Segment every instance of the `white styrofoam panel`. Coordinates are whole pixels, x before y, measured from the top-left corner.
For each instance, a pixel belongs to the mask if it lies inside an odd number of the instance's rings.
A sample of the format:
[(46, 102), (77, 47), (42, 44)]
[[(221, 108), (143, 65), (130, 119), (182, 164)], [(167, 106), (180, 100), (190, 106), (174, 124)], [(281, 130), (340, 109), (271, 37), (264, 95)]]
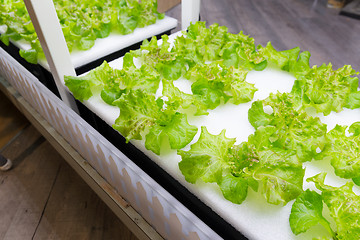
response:
[[(187, 188), (203, 202), (209, 206), (219, 215), (250, 239), (267, 240), (304, 240), (311, 239), (315, 236), (321, 236), (328, 233), (320, 226), (314, 227), (307, 232), (296, 236), (291, 231), (288, 220), (293, 200), (285, 206), (279, 206), (268, 204), (263, 197), (249, 189), (248, 198), (240, 205), (234, 204), (224, 199), (219, 188), (216, 184), (211, 184), (199, 182), (192, 184), (186, 182), (178, 167), (180, 159), (175, 150), (159, 156), (150, 151), (146, 150), (144, 141), (133, 140), (132, 143)], [(290, 92), (295, 79), (291, 74), (274, 68), (268, 68), (263, 71), (251, 71), (245, 79), (259, 89), (255, 94), (253, 101), (241, 105), (224, 104), (209, 112), (208, 116), (193, 117), (188, 116), (189, 123), (197, 126), (199, 130), (192, 143), (196, 142), (200, 134), (200, 127), (205, 125), (211, 134), (219, 134), (222, 129), (226, 129), (226, 136), (238, 139), (236, 144), (246, 141), (248, 136), (255, 131), (248, 121), (247, 114), (252, 102), (259, 99), (264, 99), (272, 92)], [(307, 178), (323, 171), (328, 172), (326, 183), (335, 186), (342, 186), (346, 181), (336, 176), (330, 164), (323, 161), (304, 163), (305, 168), (304, 189), (310, 188), (315, 189), (312, 183), (305, 182)], [(111, 126), (119, 115), (119, 108), (105, 104), (98, 94), (83, 102), (86, 106)], [(344, 124), (349, 125), (354, 122), (359, 121), (360, 109), (352, 110), (346, 109), (339, 113), (333, 113), (325, 117), (319, 114), (320, 119), (328, 125), (328, 131), (337, 124)], [(188, 92), (190, 86), (188, 81), (181, 79), (173, 83), (183, 91)], [(122, 58), (108, 63), (114, 68), (122, 69)], [(355, 192), (360, 195), (360, 187), (355, 187)], [(185, 150), (190, 149), (188, 144)], [(172, 35), (171, 40), (177, 35)]]
[[(86, 51), (76, 51), (71, 52), (71, 60), (74, 68), (77, 68), (87, 64), (107, 55), (130, 46), (143, 40), (170, 30), (176, 27), (178, 23), (176, 19), (166, 16), (165, 15), (164, 19), (159, 20), (154, 24), (146, 26), (143, 28), (137, 28), (131, 33), (127, 35), (123, 35), (112, 33), (106, 38), (101, 39), (97, 39), (94, 46), (90, 49)], [(12, 43), (20, 49), (29, 49), (30, 45), (24, 41), (17, 41)], [(50, 71), (50, 67), (45, 59), (39, 59), (39, 64), (49, 71)]]

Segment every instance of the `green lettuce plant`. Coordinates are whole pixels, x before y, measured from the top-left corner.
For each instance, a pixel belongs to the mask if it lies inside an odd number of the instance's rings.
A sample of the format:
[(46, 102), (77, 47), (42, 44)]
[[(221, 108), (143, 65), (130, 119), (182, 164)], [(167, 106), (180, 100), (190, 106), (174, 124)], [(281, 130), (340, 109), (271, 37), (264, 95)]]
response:
[[(332, 239), (339, 240), (355, 240), (360, 239), (360, 197), (353, 192), (353, 183), (349, 182), (340, 187), (334, 187), (324, 184), (326, 173), (321, 173), (306, 180), (315, 183), (316, 188), (321, 191), (321, 194), (309, 190), (305, 191), (302, 195), (297, 198), (292, 207), (289, 221), (292, 231), (296, 234), (298, 234), (306, 231), (317, 224), (321, 224), (329, 232)], [(331, 225), (322, 214), (323, 210), (323, 203), (326, 205), (330, 212), (330, 216), (335, 223), (335, 226)]]
[[(73, 1), (67, 0), (55, 0), (54, 4), (67, 45), (70, 51), (74, 49), (83, 50), (88, 50), (95, 44), (95, 40), (99, 38), (106, 38), (112, 32), (124, 35), (131, 33), (136, 29), (155, 23), (157, 19), (161, 19), (165, 16), (157, 11), (157, 0), (119, 0), (96, 0), (92, 1), (86, 0), (77, 0)], [(36, 64), (38, 59), (45, 57), (23, 0), (11, 0), (9, 1), (1, 1), (0, 6), (0, 25), (6, 25), (6, 31), (0, 37), (0, 38), (7, 46), (10, 40), (17, 41), (22, 39), (29, 43), (31, 47), (30, 49), (20, 49), (20, 55), (29, 62)]]
[[(358, 159), (360, 124), (356, 122), (347, 129), (350, 134), (346, 134), (347, 126), (337, 126), (329, 132), (326, 125), (317, 117), (310, 116), (307, 111), (312, 108), (324, 115), (340, 111), (344, 108), (354, 109), (360, 107), (357, 72), (347, 65), (334, 71), (331, 64), (310, 67), (309, 63), (310, 53), (297, 48), (281, 51), (276, 50), (270, 42), (264, 47), (254, 45), (254, 39), (241, 33), (232, 35), (226, 28), (215, 24), (207, 27), (205, 22), (197, 22), (171, 43), (168, 36), (163, 35), (161, 43), (155, 38), (145, 40), (139, 50), (128, 52), (123, 59), (123, 69), (119, 70), (113, 69), (106, 63), (82, 77), (65, 77), (66, 84), (76, 98), (83, 101), (98, 93), (106, 103), (120, 108), (120, 114), (113, 125), (128, 141), (145, 139), (145, 147), (160, 156), (166, 140), (171, 149), (176, 149), (181, 158), (179, 169), (189, 183), (195, 184), (199, 181), (217, 184), (224, 198), (239, 205), (246, 200), (249, 191), (255, 191), (270, 204), (285, 205), (294, 200), (289, 221), (293, 233), (297, 235), (306, 231), (315, 225), (320, 224), (330, 233), (320, 239), (359, 239), (359, 198), (352, 190), (353, 183), (360, 185), (359, 164)], [(225, 137), (225, 129), (215, 136), (202, 126), (199, 139), (186, 150), (182, 149), (192, 141), (198, 129), (187, 122), (190, 116), (208, 115), (209, 111), (223, 104), (239, 104), (251, 101), (257, 90), (254, 85), (247, 82), (246, 77), (249, 71), (260, 71), (270, 66), (292, 73), (296, 79), (290, 93), (272, 93), (267, 98), (253, 102), (248, 112), (248, 119), (254, 130), (247, 140), (235, 145), (236, 139)], [(324, 173), (307, 180), (314, 182), (321, 194), (304, 188), (305, 163), (313, 160), (326, 159), (334, 168), (337, 176), (354, 180), (339, 188), (324, 185)], [(181, 78), (191, 84), (191, 92), (186, 93), (176, 87), (175, 81)], [(324, 203), (330, 211), (331, 221), (322, 215)], [(157, 91), (161, 85), (163, 91)]]

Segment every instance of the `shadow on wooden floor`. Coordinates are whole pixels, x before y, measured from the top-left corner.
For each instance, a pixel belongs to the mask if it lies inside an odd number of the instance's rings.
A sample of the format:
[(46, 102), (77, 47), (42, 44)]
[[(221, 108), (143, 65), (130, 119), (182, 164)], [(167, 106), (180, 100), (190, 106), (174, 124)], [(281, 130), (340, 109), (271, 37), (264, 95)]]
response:
[(53, 148), (0, 91), (0, 153), (14, 161), (14, 168), (7, 172), (0, 172), (0, 239), (16, 240), (39, 239), (137, 239), (78, 175), (74, 171)]

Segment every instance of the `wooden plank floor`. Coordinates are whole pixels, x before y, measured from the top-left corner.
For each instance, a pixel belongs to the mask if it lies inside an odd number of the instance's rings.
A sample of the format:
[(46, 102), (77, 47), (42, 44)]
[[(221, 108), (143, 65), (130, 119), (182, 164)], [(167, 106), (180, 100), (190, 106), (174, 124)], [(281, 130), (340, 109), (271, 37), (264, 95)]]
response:
[[(202, 21), (206, 21), (208, 25), (215, 23), (228, 27), (230, 32), (235, 33), (242, 31), (246, 34), (254, 38), (256, 44), (266, 45), (267, 41), (271, 41), (274, 47), (279, 50), (289, 49), (298, 46), (304, 51), (307, 50), (312, 54), (310, 63), (313, 65), (319, 65), (331, 62), (336, 69), (346, 64), (352, 65), (355, 70), (360, 71), (360, 20), (355, 19), (339, 15), (339, 10), (327, 8), (327, 0), (220, 0), (202, 0), (201, 5), (200, 16)], [(180, 5), (168, 11), (168, 15), (177, 18), (180, 16)], [(176, 30), (182, 29), (179, 26)]]
[(0, 138), (2, 145), (1, 154), (13, 160), (14, 168), (7, 172), (0, 172), (0, 239), (8, 240), (47, 239), (137, 239), (102, 201), (40, 134), (16, 109), (0, 90)]
[(29, 123), (25, 117), (19, 112), (5, 96), (1, 91), (0, 94), (0, 150), (6, 146), (17, 134), (21, 133), (21, 132)]

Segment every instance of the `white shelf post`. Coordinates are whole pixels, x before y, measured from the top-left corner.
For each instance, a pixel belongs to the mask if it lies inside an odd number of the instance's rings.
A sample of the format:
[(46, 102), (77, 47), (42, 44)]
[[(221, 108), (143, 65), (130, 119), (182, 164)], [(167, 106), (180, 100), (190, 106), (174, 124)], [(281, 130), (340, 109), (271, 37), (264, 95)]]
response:
[(182, 30), (186, 30), (192, 21), (192, 23), (194, 23), (199, 20), (200, 8), (200, 0), (182, 0), (181, 5), (181, 20), (182, 24), (181, 26)]
[(55, 8), (51, 0), (24, 0), (27, 9), (46, 57), (48, 63), (60, 95), (64, 103), (68, 105), (72, 109), (78, 113), (78, 110), (74, 99), (64, 87), (64, 75), (76, 76), (76, 73), (71, 61), (70, 55), (56, 12)]

